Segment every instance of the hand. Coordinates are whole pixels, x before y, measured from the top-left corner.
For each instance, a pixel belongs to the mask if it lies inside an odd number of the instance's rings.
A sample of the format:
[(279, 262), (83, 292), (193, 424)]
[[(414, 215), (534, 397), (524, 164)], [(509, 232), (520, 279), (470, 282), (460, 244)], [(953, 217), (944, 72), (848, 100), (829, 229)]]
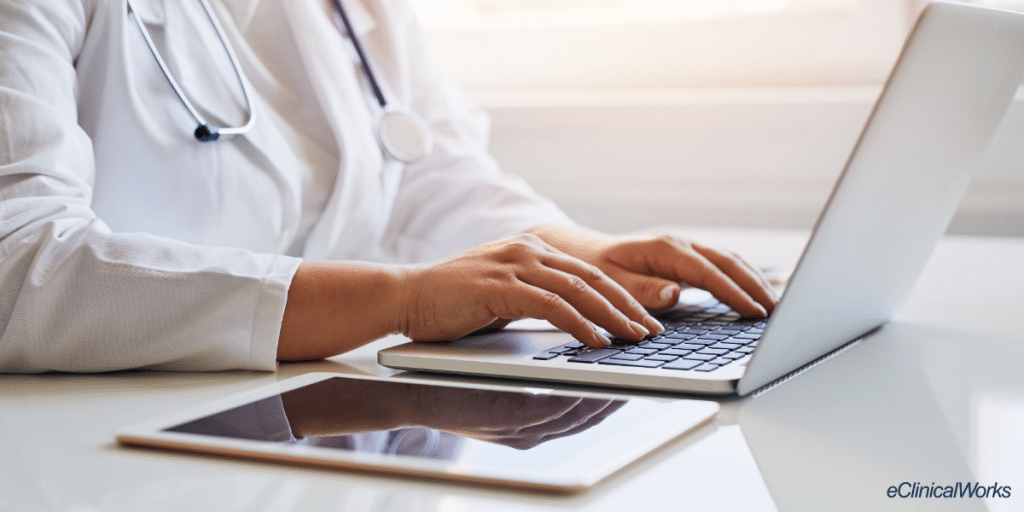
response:
[(706, 290), (737, 312), (747, 317), (763, 317), (772, 311), (779, 298), (761, 273), (735, 254), (696, 243), (674, 235), (658, 234), (616, 237), (581, 228), (543, 228), (532, 232), (553, 246), (568, 254), (597, 267), (622, 286), (645, 307), (659, 309), (670, 307), (678, 301), (680, 291), (679, 282)]
[(399, 303), (401, 333), (414, 340), (433, 341), (454, 339), (485, 327), (527, 317), (544, 319), (588, 345), (594, 347), (606, 346), (611, 342), (596, 328), (601, 326), (616, 337), (636, 341), (663, 331), (663, 327), (621, 286), (594, 266), (560, 252), (536, 236), (527, 234), (481, 246), (436, 264), (415, 266), (407, 270)]

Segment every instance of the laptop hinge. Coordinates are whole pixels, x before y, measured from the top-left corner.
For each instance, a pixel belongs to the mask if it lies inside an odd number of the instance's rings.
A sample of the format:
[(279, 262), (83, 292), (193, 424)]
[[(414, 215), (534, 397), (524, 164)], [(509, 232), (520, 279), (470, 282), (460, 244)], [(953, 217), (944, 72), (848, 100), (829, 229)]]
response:
[(751, 393), (751, 397), (757, 397), (777, 387), (783, 383), (828, 360), (842, 353), (859, 344), (863, 339), (879, 330), (881, 325), (847, 343), (815, 359), (756, 390)]

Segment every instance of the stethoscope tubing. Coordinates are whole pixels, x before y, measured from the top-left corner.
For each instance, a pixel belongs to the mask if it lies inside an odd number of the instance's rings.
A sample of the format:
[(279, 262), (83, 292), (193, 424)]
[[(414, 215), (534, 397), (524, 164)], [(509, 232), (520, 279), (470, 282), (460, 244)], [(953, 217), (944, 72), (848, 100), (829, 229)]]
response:
[(372, 90), (381, 108), (387, 110), (387, 102), (385, 97), (362, 47), (361, 43), (354, 30), (345, 9), (339, 0), (332, 0), (332, 3), (340, 17), (347, 33), (360, 60)]
[[(331, 0), (354, 47), (373, 93), (384, 113), (378, 124), (377, 136), (385, 151), (396, 159), (406, 163), (416, 162), (429, 155), (433, 148), (433, 142), (429, 126), (417, 115), (410, 111), (402, 111), (389, 106), (343, 5), (340, 0)], [(256, 113), (248, 86), (237, 57), (228, 41), (224, 31), (207, 0), (198, 0), (215, 31), (228, 57), (241, 88), (248, 113), (248, 118), (244, 125), (236, 127), (221, 127), (208, 123), (188, 98), (171, 73), (144, 24), (131, 6), (130, 0), (126, 0), (128, 13), (141, 33), (149, 50), (164, 77), (181, 103), (198, 124), (193, 136), (200, 142), (214, 142), (222, 136), (242, 135), (250, 131), (255, 123)]]
[(126, 0), (128, 13), (140, 31), (145, 41), (149, 51), (153, 56), (166, 80), (181, 103), (198, 124), (194, 135), (199, 140), (204, 142), (217, 140), (221, 136), (241, 135), (247, 133), (252, 129), (257, 116), (248, 86), (241, 69), (240, 63), (232, 47), (228, 44), (225, 32), (214, 14), (207, 0), (198, 0), (218, 36), (222, 47), (225, 51), (231, 64), (236, 78), (240, 85), (248, 114), (248, 118), (243, 125), (236, 127), (221, 127), (210, 124), (197, 110), (174, 78), (152, 39), (150, 33), (132, 7), (130, 0)]

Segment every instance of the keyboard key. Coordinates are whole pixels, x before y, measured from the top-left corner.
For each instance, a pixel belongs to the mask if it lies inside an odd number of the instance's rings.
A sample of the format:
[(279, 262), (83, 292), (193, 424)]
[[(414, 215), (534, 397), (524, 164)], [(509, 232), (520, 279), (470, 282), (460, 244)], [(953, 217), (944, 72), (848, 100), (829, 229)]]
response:
[(693, 369), (696, 371), (709, 372), (715, 370), (719, 368), (719, 366), (705, 363)]
[(732, 328), (723, 328), (716, 331), (718, 333), (731, 335), (735, 335), (744, 332), (740, 329)]
[(642, 359), (645, 357), (643, 354), (621, 353), (610, 357), (614, 359), (629, 360), (637, 360)]
[(550, 360), (562, 354), (551, 352), (544, 352), (533, 356), (533, 359), (542, 360)]
[(663, 350), (658, 353), (660, 354), (676, 356), (684, 356), (689, 354), (694, 351), (691, 349), (682, 349), (678, 348), (672, 348)]
[(743, 344), (722, 342), (719, 342), (709, 346), (709, 348), (716, 349), (721, 349), (732, 350), (743, 346)]
[(724, 340), (730, 338), (729, 335), (713, 333), (709, 333), (698, 336), (698, 339), (701, 339), (719, 341)]
[(749, 354), (754, 352), (754, 348), (748, 347), (741, 347), (737, 349), (736, 348), (735, 352), (745, 354)]
[(738, 339), (746, 339), (755, 340), (760, 338), (762, 334), (760, 333), (754, 333), (744, 332), (733, 336), (733, 338)]
[(659, 350), (665, 349), (670, 347), (672, 345), (663, 343), (659, 343), (652, 341), (646, 341), (648, 342), (643, 342), (638, 345), (638, 347), (643, 348)]
[(580, 362), (591, 363), (610, 356), (621, 353), (619, 350), (613, 349), (588, 349), (581, 352), (568, 360), (571, 362)]
[(708, 354), (717, 356), (728, 353), (730, 350), (723, 349), (707, 348), (703, 348), (696, 353), (701, 354)]
[(633, 361), (620, 359), (606, 358), (597, 362), (600, 364), (607, 364), (611, 365), (635, 367), (652, 368), (656, 368), (662, 366), (666, 362), (654, 360), (644, 359)]
[(660, 339), (651, 340), (657, 343), (667, 344), (673, 346), (686, 342), (687, 341), (682, 339), (668, 338), (658, 338)]
[[(612, 343), (611, 348), (617, 348), (615, 349), (625, 350), (636, 347), (637, 343), (636, 341), (626, 340), (615, 338), (611, 338)], [(748, 339), (743, 341), (749, 341)]]
[(685, 370), (690, 370), (694, 368), (703, 364), (701, 361), (688, 360), (684, 359), (679, 359), (677, 360), (666, 364), (660, 367), (664, 369)]
[(572, 342), (548, 350), (548, 352), (564, 354), (571, 352), (576, 352), (582, 349), (588, 348), (584, 344), (576, 342)]
[(626, 353), (633, 354), (649, 355), (657, 353), (658, 351), (654, 349), (640, 348), (633, 348), (626, 351)]
[(678, 350), (689, 350), (687, 351), (699, 350), (705, 347), (705, 345), (699, 344), (683, 343), (685, 344), (680, 344), (673, 347), (673, 349)]
[(715, 364), (720, 366), (724, 366), (734, 361), (733, 360), (727, 358), (722, 357), (718, 358), (708, 362), (710, 364)]
[(691, 340), (687, 340), (687, 344), (697, 344), (701, 346), (710, 345), (718, 342), (718, 340), (704, 339), (700, 338), (696, 338)]
[(682, 357), (684, 359), (705, 361), (709, 361), (715, 359), (717, 355), (705, 354), (693, 353)]
[(734, 359), (739, 359), (745, 357), (747, 354), (735, 352), (730, 352), (732, 353), (725, 354), (720, 357), (736, 360)]
[(679, 358), (679, 356), (660, 353), (661, 354), (656, 354), (648, 356), (644, 359), (662, 361), (666, 362), (673, 361)]
[(688, 328), (683, 328), (676, 331), (677, 333), (682, 334), (688, 334), (701, 335), (710, 332), (708, 329), (687, 327)]
[(694, 338), (698, 336), (698, 334), (688, 333), (674, 332), (664, 334), (664, 338), (679, 340), (688, 340)]

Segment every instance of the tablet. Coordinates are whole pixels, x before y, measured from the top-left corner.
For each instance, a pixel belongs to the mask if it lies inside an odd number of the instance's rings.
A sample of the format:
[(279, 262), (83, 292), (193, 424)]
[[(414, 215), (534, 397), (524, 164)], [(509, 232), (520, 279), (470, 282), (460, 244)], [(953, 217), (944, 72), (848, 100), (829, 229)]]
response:
[(559, 492), (579, 492), (707, 422), (719, 410), (716, 402), (629, 397), (591, 393), (569, 393), (547, 389), (451, 383), (317, 373), (310, 373), (116, 431), (116, 439), (123, 444), (341, 469), (413, 476)]

